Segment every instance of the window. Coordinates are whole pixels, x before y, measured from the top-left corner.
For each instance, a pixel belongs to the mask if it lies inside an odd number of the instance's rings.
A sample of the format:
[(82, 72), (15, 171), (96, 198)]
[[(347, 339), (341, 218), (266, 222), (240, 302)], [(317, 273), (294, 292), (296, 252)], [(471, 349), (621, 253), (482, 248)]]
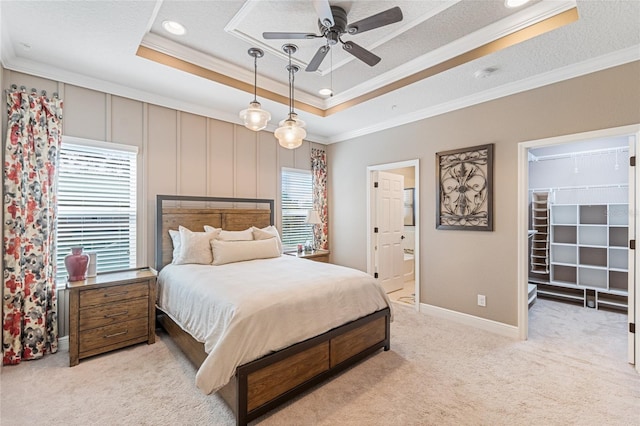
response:
[(308, 210), (313, 209), (313, 197), (312, 176), (310, 171), (294, 169), (282, 168), (281, 186), (282, 202), (281, 201), (282, 217), (282, 241), (285, 248), (294, 248), (299, 244), (303, 244), (307, 241), (313, 241), (313, 225), (305, 223)]
[(57, 254), (57, 278), (62, 279), (66, 277), (64, 259), (73, 246), (82, 246), (85, 252), (97, 252), (97, 272), (102, 272), (132, 268), (136, 266), (136, 148), (112, 144), (96, 146), (63, 142), (60, 153), (58, 185)]

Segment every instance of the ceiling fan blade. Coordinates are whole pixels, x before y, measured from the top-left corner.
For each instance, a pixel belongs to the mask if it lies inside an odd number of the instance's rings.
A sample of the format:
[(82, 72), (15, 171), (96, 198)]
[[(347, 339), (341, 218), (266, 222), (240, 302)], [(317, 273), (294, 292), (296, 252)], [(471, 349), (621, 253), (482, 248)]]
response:
[(346, 27), (349, 34), (357, 34), (374, 29), (394, 23), (401, 21), (403, 18), (402, 10), (397, 6), (392, 8), (350, 24)]
[(318, 35), (311, 33), (306, 33), (284, 32), (263, 32), (263, 38), (266, 39), (308, 39), (320, 37)]
[(324, 59), (326, 55), (330, 49), (330, 45), (324, 45), (319, 48), (305, 70), (305, 71), (310, 72), (315, 72), (318, 68)]
[(332, 12), (331, 11), (330, 5), (328, 0), (313, 0), (313, 4), (317, 15), (319, 20), (325, 27), (330, 28), (334, 26), (335, 24)]
[(343, 42), (343, 49), (370, 66), (374, 66), (381, 61), (381, 58), (371, 52), (367, 50), (355, 43), (351, 41)]

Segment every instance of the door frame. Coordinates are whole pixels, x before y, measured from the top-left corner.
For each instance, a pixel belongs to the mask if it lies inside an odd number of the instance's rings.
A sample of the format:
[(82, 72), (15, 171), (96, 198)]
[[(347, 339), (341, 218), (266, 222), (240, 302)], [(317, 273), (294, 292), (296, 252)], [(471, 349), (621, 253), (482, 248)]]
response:
[[(522, 142), (518, 144), (518, 163), (517, 226), (517, 255), (518, 263), (517, 267), (518, 275), (517, 283), (518, 287), (518, 332), (521, 339), (526, 340), (528, 336), (528, 294), (526, 285), (528, 281), (528, 176), (529, 172), (528, 161), (528, 153), (529, 149), (594, 139), (635, 135), (636, 141), (636, 154), (640, 139), (640, 124), (632, 125), (548, 138)], [(633, 274), (633, 287), (629, 292), (629, 321), (638, 324), (640, 305), (640, 292), (637, 285), (637, 272), (631, 263), (628, 272)], [(635, 368), (640, 373), (640, 338), (635, 337)], [(638, 222), (638, 212), (640, 212), (640, 197), (635, 197), (635, 205), (631, 207), (636, 216), (636, 222)], [(633, 255), (636, 267), (640, 266), (640, 256), (637, 249)], [(636, 170), (635, 189), (640, 188), (640, 172)], [(634, 186), (630, 181), (630, 192)], [(636, 240), (638, 235), (637, 229), (635, 234)]]
[(415, 188), (414, 193), (415, 223), (414, 273), (415, 290), (414, 288), (415, 298), (414, 309), (419, 312), (420, 302), (420, 201), (420, 188), (419, 159), (415, 159), (405, 161), (375, 165), (367, 167), (366, 186), (367, 184), (366, 196), (367, 220), (366, 224), (367, 228), (367, 273), (372, 274), (374, 267), (372, 245), (373, 237), (372, 218), (372, 193), (373, 183), (372, 176), (374, 171), (387, 171), (393, 169), (408, 167), (414, 167)]

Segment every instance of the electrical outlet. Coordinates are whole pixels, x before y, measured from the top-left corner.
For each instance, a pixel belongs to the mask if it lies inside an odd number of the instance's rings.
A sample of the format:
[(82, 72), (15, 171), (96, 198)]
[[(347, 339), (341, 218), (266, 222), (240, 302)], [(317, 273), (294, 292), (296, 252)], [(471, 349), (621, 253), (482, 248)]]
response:
[(478, 306), (485, 307), (486, 307), (486, 297), (487, 296), (478, 294), (477, 297), (477, 302)]

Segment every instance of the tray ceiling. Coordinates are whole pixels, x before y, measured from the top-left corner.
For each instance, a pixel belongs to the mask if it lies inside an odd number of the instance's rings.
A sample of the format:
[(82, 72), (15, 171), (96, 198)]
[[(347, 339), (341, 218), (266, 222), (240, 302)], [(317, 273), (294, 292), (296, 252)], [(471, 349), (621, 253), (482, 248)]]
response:
[[(403, 21), (360, 34), (342, 36), (344, 40), (352, 40), (383, 58), (379, 64), (372, 68), (341, 49), (334, 45), (317, 72), (297, 72), (295, 79), (296, 109), (308, 125), (309, 139), (327, 143), (353, 137), (496, 97), (614, 65), (640, 59), (640, 2), (534, 1), (520, 8), (506, 9), (503, 0), (405, 1), (370, 1), (330, 2), (345, 9), (350, 23), (398, 5), (402, 9)], [(261, 32), (276, 31), (320, 33), (312, 1), (100, 1), (96, 2), (3, 0), (0, 4), (2, 62), (4, 67), (239, 123), (237, 114), (253, 97), (253, 59), (246, 52), (251, 47), (261, 47), (266, 55), (258, 61), (258, 99), (272, 114), (272, 128), (287, 114), (287, 57), (280, 48), (288, 40), (264, 40)], [(292, 40), (299, 48), (292, 60), (304, 69), (325, 39)], [(188, 29), (184, 36), (169, 35), (161, 26), (164, 20), (178, 21)], [(333, 87), (334, 97), (319, 96), (318, 89)], [(21, 20), (28, 15), (31, 30), (25, 32)]]

